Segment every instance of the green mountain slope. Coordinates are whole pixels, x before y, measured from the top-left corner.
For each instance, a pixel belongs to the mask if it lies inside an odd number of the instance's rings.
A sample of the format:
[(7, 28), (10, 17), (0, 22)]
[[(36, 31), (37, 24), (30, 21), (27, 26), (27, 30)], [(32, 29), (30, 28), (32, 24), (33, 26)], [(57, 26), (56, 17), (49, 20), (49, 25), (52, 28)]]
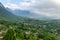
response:
[(0, 3), (0, 19), (8, 20), (12, 21), (10, 20), (15, 20), (15, 22), (18, 18), (19, 20), (19, 18), (7, 10), (6, 10), (4, 6)]

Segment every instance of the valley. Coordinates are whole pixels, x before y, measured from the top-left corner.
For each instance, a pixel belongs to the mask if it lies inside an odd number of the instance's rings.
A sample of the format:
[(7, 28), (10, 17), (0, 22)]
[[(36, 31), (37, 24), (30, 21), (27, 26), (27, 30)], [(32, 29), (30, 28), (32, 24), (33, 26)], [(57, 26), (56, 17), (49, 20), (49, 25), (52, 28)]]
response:
[[(40, 20), (37, 19), (24, 17), (15, 15), (11, 12), (9, 11), (4, 7), (3, 4), (0, 3), (0, 6), (1, 4), (2, 6), (1, 5), (0, 8), (0, 39), (3, 40), (60, 40), (60, 19), (56, 19), (46, 20), (38, 19)], [(28, 12), (26, 10), (25, 14), (26, 12), (28, 13), (30, 12)], [(21, 15), (23, 15), (22, 13)], [(20, 12), (20, 11), (19, 10), (19, 12)], [(25, 16), (26, 16), (27, 15), (25, 15)]]

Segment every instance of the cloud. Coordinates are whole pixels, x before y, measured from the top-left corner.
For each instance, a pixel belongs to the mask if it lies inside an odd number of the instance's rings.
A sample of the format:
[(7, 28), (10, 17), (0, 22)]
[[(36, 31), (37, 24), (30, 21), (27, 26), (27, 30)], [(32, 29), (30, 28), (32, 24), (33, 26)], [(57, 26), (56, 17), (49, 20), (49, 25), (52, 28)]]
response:
[[(30, 1), (26, 0), (22, 2), (20, 2), (17, 4), (9, 2), (6, 3), (5, 7), (7, 7), (15, 10), (16, 9), (20, 9), (25, 10), (29, 8), (31, 4)], [(11, 1), (12, 0), (10, 0), (10, 1)]]
[[(12, 9), (22, 9), (20, 10), (24, 9), (22, 10), (28, 10), (35, 13), (40, 15), (44, 15), (48, 17), (59, 18), (60, 18), (60, 1), (58, 0), (24, 0), (23, 2), (19, 2), (18, 4), (11, 3), (7, 3), (6, 6), (7, 7), (11, 8)], [(10, 1), (12, 0), (7, 0)], [(19, 0), (17, 0), (17, 1), (18, 1)]]
[(21, 6), (18, 6), (22, 9), (28, 9), (30, 7), (31, 3), (29, 2), (20, 2), (19, 5)]
[(17, 5), (12, 3), (6, 3), (8, 4), (4, 6), (14, 10), (17, 9), (21, 8)]
[[(41, 15), (44, 15), (48, 17), (59, 18), (60, 18), (59, 14), (60, 16), (60, 3), (59, 5), (58, 0), (53, 1), (55, 0), (51, 1), (53, 0), (44, 0), (46, 1), (42, 0), (34, 0), (37, 2), (33, 3), (36, 5), (32, 5), (30, 9), (31, 11)], [(60, 1), (59, 0), (59, 2), (60, 2)]]
[(6, 0), (4, 1), (9, 1), (10, 2), (12, 0)]

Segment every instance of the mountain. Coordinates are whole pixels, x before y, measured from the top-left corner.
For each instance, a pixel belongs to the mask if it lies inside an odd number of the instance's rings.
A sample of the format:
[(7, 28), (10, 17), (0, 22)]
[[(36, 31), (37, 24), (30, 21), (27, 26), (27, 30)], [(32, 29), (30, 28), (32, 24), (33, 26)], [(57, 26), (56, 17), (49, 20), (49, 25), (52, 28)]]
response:
[(0, 3), (0, 8), (4, 8), (5, 7), (1, 4), (3, 3)]
[(13, 14), (7, 10), (6, 9), (3, 5), (4, 4), (0, 3), (0, 19), (8, 20), (12, 21), (10, 20), (17, 20), (18, 18), (19, 17)]
[(30, 18), (37, 19), (49, 19), (49, 20), (53, 18), (49, 17), (48, 17), (44, 15), (40, 15), (36, 13), (31, 12), (27, 10), (23, 10), (17, 9), (13, 10), (8, 8), (5, 8), (10, 11), (14, 14), (18, 16)]

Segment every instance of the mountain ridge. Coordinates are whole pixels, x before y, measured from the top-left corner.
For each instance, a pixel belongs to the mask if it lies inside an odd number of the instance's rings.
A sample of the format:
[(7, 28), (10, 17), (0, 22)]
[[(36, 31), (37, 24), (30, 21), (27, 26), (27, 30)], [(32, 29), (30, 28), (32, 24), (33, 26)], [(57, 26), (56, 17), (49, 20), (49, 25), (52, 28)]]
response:
[(13, 10), (9, 8), (5, 8), (14, 14), (18, 16), (29, 18), (31, 18), (40, 20), (44, 20), (53, 19), (50, 17), (48, 17), (44, 15), (40, 15), (36, 13), (34, 13), (28, 10), (23, 10), (17, 9)]
[(2, 5), (4, 4), (0, 3), (0, 19), (4, 19), (12, 21), (10, 20), (17, 20), (18, 18), (18, 17), (10, 12), (11, 11), (6, 10), (6, 8)]

